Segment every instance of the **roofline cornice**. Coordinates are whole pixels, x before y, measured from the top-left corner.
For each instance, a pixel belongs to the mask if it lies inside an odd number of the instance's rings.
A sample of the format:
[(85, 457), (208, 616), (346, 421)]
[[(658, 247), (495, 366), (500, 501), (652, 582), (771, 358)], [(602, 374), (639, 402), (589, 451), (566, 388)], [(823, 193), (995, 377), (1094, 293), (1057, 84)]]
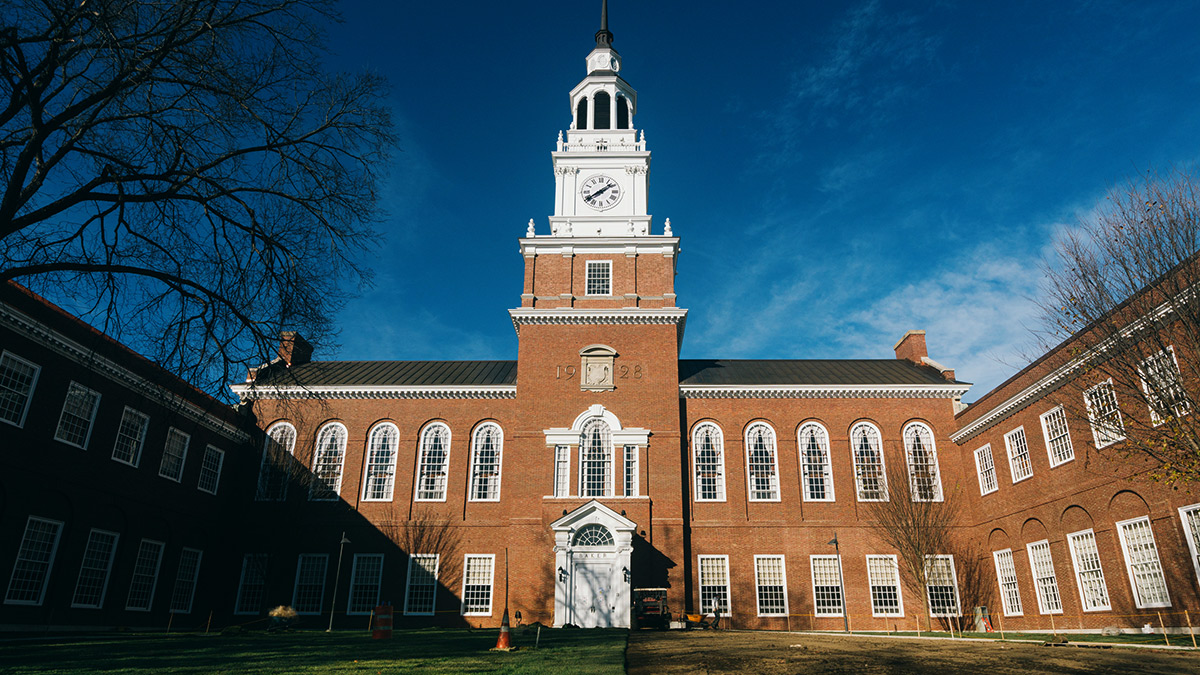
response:
[(951, 385), (947, 384), (915, 385), (899, 385), (679, 385), (680, 397), (687, 399), (806, 399), (829, 398), (908, 398), (931, 399), (958, 399), (969, 389), (971, 385)]
[(625, 308), (613, 309), (571, 308), (563, 307), (546, 309), (523, 307), (509, 310), (510, 318), (519, 337), (522, 325), (676, 325), (679, 345), (681, 345), (686, 324), (687, 309), (674, 307), (656, 308)]
[(294, 385), (284, 386), (242, 384), (231, 386), (231, 390), (244, 400), (313, 399), (514, 399), (516, 395), (516, 385), (431, 385), (427, 386), (393, 385), (364, 386), (360, 385), (344, 385), (308, 386)]

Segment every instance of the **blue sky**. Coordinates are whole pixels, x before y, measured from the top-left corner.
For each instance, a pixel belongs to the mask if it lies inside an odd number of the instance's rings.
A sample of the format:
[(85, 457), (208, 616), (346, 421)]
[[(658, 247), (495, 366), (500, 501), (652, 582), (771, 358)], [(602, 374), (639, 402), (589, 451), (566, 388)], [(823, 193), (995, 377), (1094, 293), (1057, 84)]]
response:
[[(908, 329), (926, 329), (931, 356), (976, 385), (966, 398), (972, 401), (1016, 371), (1031, 353), (1040, 268), (1056, 232), (1092, 212), (1108, 187), (1146, 168), (1195, 163), (1200, 152), (1200, 2), (753, 2), (610, 0), (610, 24), (626, 78), (639, 92), (637, 127), (644, 130), (653, 158), (649, 200), (657, 231), (668, 216), (682, 245), (677, 278), (678, 304), (689, 309), (684, 358), (892, 358), (892, 345)], [(599, 21), (599, 1), (562, 2), (346, 2), (344, 23), (330, 30), (334, 68), (371, 69), (389, 77), (400, 142), (385, 193), (384, 242), (373, 261), (377, 282), (341, 313), (341, 349), (319, 359), (515, 359), (516, 338), (505, 310), (519, 304), (523, 266), (516, 242), (532, 217), (543, 231), (554, 203), (550, 150), (571, 119), (567, 93), (581, 78)]]

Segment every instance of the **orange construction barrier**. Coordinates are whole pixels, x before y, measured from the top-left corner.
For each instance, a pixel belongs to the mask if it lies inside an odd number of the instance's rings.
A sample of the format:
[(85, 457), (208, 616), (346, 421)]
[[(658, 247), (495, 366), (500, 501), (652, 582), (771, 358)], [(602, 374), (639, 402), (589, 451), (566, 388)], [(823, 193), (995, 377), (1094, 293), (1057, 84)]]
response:
[(389, 604), (375, 606), (374, 613), (372, 639), (383, 639), (392, 637), (393, 629), (393, 607)]

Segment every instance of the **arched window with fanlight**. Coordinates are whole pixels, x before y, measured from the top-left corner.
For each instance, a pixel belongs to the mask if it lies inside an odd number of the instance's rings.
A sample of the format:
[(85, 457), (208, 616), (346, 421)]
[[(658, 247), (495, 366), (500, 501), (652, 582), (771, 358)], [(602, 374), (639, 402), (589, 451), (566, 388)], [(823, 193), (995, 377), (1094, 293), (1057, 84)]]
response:
[(810, 422), (801, 426), (798, 432), (798, 443), (802, 469), (803, 497), (805, 501), (831, 501), (835, 500), (830, 456), (828, 434), (825, 428), (820, 423)]
[(613, 496), (613, 458), (611, 430), (608, 424), (599, 418), (593, 418), (584, 424), (580, 437), (579, 451), (580, 461), (580, 495), (586, 497)]
[(760, 422), (751, 425), (746, 431), (746, 451), (750, 501), (780, 501), (775, 431), (768, 424)]
[(288, 483), (297, 435), (295, 427), (287, 422), (278, 422), (270, 427), (267, 431), (256, 492), (256, 501), (282, 501), (286, 499)]
[(337, 422), (331, 422), (322, 427), (318, 433), (312, 466), (313, 480), (310, 488), (309, 499), (316, 501), (333, 501), (339, 497), (347, 440), (347, 431), (345, 426)]
[(449, 428), (443, 423), (436, 422), (428, 425), (422, 432), (419, 451), (416, 501), (445, 501), (451, 436)]
[(850, 433), (851, 453), (854, 461), (857, 495), (858, 501), (888, 501), (887, 483), (880, 431), (872, 423), (860, 422), (853, 426)]
[(580, 528), (575, 534), (572, 540), (573, 547), (607, 547), (615, 545), (614, 537), (609, 529), (602, 525), (598, 524), (589, 524)]
[(904, 428), (903, 435), (912, 501), (942, 501), (942, 488), (936, 447), (932, 431), (927, 425), (919, 422), (912, 422)]
[(363, 497), (364, 501), (389, 501), (393, 499), (393, 494), (399, 436), (398, 428), (392, 423), (380, 423), (372, 430), (368, 440), (367, 459), (365, 473)]
[(479, 425), (475, 431), (472, 443), (470, 501), (498, 501), (500, 496), (503, 438), (502, 430), (498, 424), (489, 422)]
[(697, 425), (693, 433), (693, 459), (695, 474), (695, 500), (700, 501), (724, 501), (726, 497), (725, 492), (725, 470), (722, 432), (716, 424), (708, 422)]

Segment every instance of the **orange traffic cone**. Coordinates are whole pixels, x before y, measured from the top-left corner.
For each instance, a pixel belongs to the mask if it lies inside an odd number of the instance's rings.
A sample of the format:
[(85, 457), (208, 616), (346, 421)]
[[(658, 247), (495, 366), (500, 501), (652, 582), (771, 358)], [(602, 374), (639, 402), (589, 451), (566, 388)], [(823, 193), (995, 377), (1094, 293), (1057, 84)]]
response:
[(509, 618), (508, 609), (506, 607), (502, 617), (502, 622), (496, 645), (492, 650), (501, 651), (512, 651)]

